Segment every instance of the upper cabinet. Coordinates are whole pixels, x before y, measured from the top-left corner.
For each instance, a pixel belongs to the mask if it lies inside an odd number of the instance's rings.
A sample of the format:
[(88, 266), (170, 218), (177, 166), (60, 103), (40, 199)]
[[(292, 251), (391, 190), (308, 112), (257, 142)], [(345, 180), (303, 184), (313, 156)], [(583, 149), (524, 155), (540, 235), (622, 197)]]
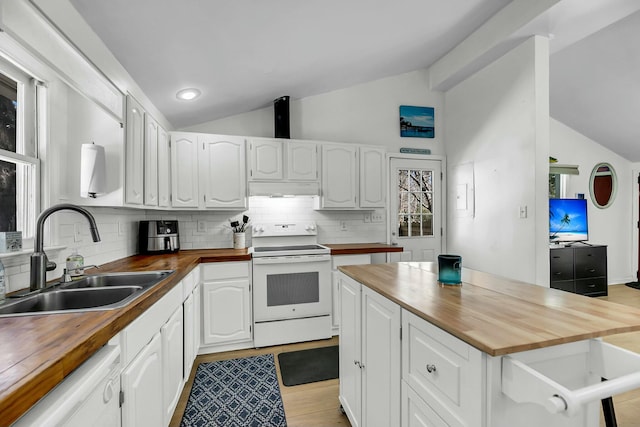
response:
[(363, 146), (354, 144), (327, 144), (322, 145), (322, 193), (317, 202), (316, 209), (372, 209), (385, 207), (386, 201), (386, 152), (383, 148)]
[(172, 206), (180, 208), (213, 209), (228, 209), (241, 210), (247, 208), (245, 154), (245, 141), (243, 137), (179, 132), (173, 132), (171, 136), (171, 158)]
[(158, 207), (171, 207), (171, 190), (170, 171), (171, 167), (170, 158), (170, 141), (168, 132), (158, 125), (158, 181)]
[(144, 202), (144, 133), (145, 129), (144, 116), (144, 111), (139, 103), (132, 97), (128, 94), (126, 102), (126, 137), (125, 160), (125, 204), (142, 205)]
[(144, 155), (144, 204), (147, 206), (158, 206), (158, 124), (149, 114), (145, 114)]
[(212, 135), (203, 135), (198, 138), (202, 145), (203, 155), (199, 157), (200, 178), (201, 190), (205, 208), (228, 209), (247, 209), (247, 200), (245, 158), (245, 141), (243, 137)]
[(312, 142), (279, 139), (257, 138), (251, 138), (249, 144), (249, 181), (277, 181), (281, 180), (292, 181), (316, 181), (318, 177), (318, 167), (317, 144)]

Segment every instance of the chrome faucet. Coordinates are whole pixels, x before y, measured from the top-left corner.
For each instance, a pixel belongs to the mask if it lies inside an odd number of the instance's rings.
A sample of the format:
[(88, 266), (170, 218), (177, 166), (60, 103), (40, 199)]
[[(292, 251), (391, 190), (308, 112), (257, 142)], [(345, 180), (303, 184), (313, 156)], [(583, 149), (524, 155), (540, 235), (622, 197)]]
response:
[(30, 261), (30, 291), (37, 291), (45, 288), (46, 282), (46, 271), (50, 271), (56, 268), (55, 263), (49, 262), (43, 247), (44, 224), (47, 218), (52, 214), (58, 211), (65, 210), (70, 210), (75, 211), (83, 215), (89, 222), (89, 227), (92, 238), (94, 242), (100, 241), (100, 238), (94, 217), (85, 209), (79, 206), (71, 204), (59, 204), (51, 207), (43, 211), (37, 219), (34, 252), (31, 256)]

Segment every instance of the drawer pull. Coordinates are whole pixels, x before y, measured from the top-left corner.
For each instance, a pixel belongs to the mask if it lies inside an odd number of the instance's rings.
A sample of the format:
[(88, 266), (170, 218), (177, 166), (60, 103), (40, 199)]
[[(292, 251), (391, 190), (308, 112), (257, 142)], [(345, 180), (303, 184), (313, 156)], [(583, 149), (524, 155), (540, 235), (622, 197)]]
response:
[(436, 366), (432, 364), (427, 364), (426, 367), (426, 369), (428, 373), (432, 373), (436, 372)]
[(593, 269), (588, 269), (587, 271), (591, 273), (593, 273), (597, 270)]

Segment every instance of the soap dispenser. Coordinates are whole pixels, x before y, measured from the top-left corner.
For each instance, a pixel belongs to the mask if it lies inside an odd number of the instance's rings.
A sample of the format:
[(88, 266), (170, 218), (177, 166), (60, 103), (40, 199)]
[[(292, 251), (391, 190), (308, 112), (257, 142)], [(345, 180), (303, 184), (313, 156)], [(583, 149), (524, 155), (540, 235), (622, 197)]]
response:
[(78, 249), (74, 249), (72, 253), (66, 259), (66, 269), (68, 274), (72, 277), (77, 277), (83, 275), (84, 271), (84, 257), (78, 253)]

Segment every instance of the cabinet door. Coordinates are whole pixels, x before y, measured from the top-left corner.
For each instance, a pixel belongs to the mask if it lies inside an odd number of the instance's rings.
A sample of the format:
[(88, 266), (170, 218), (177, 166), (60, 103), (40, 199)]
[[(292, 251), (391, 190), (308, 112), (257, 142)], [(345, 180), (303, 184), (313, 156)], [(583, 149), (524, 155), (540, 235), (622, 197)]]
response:
[(164, 377), (163, 381), (164, 395), (163, 401), (164, 425), (168, 425), (178, 401), (182, 390), (183, 372), (184, 365), (183, 360), (184, 347), (183, 334), (183, 310), (181, 305), (173, 314), (161, 329), (163, 365), (163, 373)]
[(313, 181), (318, 179), (317, 162), (317, 144), (304, 142), (290, 141), (286, 143), (287, 162), (286, 177), (289, 180)]
[(171, 138), (171, 166), (172, 207), (197, 208), (199, 204), (198, 163), (198, 147), (197, 134), (191, 133), (172, 133)]
[(355, 255), (342, 255), (332, 256), (332, 326), (336, 331), (340, 324), (340, 283), (339, 279), (341, 273), (337, 270), (339, 266), (346, 265), (354, 265), (371, 264), (371, 254), (357, 254)]
[(194, 361), (198, 354), (202, 338), (202, 315), (201, 292), (201, 285), (197, 283), (193, 291), (194, 299), (194, 318), (195, 326), (194, 331), (193, 354)]
[(163, 376), (161, 336), (158, 332), (147, 345), (128, 366), (123, 372), (121, 378), (121, 384), (124, 395), (124, 401), (122, 405), (122, 427), (155, 427), (164, 425), (163, 396)]
[(145, 114), (145, 121), (144, 144), (144, 204), (147, 206), (158, 206), (158, 124), (149, 114)]
[(324, 144), (322, 148), (322, 187), (321, 208), (355, 208), (357, 205), (356, 186), (357, 150), (357, 146)]
[(188, 380), (195, 355), (194, 350), (195, 328), (194, 305), (194, 296), (192, 292), (183, 303), (184, 344), (183, 363), (184, 361), (183, 374), (183, 378), (185, 382)]
[(245, 140), (241, 137), (236, 137), (209, 135), (200, 135), (199, 140), (203, 151), (200, 157), (200, 177), (203, 188), (204, 208), (216, 208), (245, 209), (247, 206), (245, 156)]
[(283, 169), (283, 142), (278, 140), (260, 139), (253, 139), (250, 143), (250, 159), (251, 163), (250, 180), (280, 180), (284, 178)]
[(361, 285), (342, 274), (340, 274), (340, 338), (339, 355), (340, 377), (339, 386), (340, 390), (339, 400), (350, 422), (353, 427), (361, 426), (361, 388), (362, 372), (360, 368), (361, 362)]
[(216, 344), (247, 340), (251, 339), (251, 304), (249, 280), (245, 279), (203, 283), (201, 287), (203, 302), (203, 343), (208, 344)]
[(144, 119), (145, 113), (140, 104), (132, 97), (128, 95), (126, 101), (126, 138), (125, 161), (125, 203), (129, 204), (142, 205), (144, 201), (144, 125)]
[(386, 205), (386, 152), (382, 149), (367, 147), (360, 147), (359, 172), (359, 190), (360, 195), (359, 202), (359, 206), (363, 208), (384, 208)]
[(170, 161), (170, 154), (169, 135), (166, 130), (159, 126), (158, 127), (158, 205), (161, 207), (168, 207), (171, 205), (170, 194), (170, 175), (171, 177), (170, 168), (171, 168)]
[(401, 344), (400, 340), (401, 314), (400, 306), (385, 298), (366, 287), (362, 289), (362, 362), (363, 366), (362, 389), (362, 426), (391, 426), (400, 424)]
[(443, 419), (438, 416), (436, 412), (419, 397), (416, 392), (403, 381), (402, 386), (402, 427), (450, 427)]

